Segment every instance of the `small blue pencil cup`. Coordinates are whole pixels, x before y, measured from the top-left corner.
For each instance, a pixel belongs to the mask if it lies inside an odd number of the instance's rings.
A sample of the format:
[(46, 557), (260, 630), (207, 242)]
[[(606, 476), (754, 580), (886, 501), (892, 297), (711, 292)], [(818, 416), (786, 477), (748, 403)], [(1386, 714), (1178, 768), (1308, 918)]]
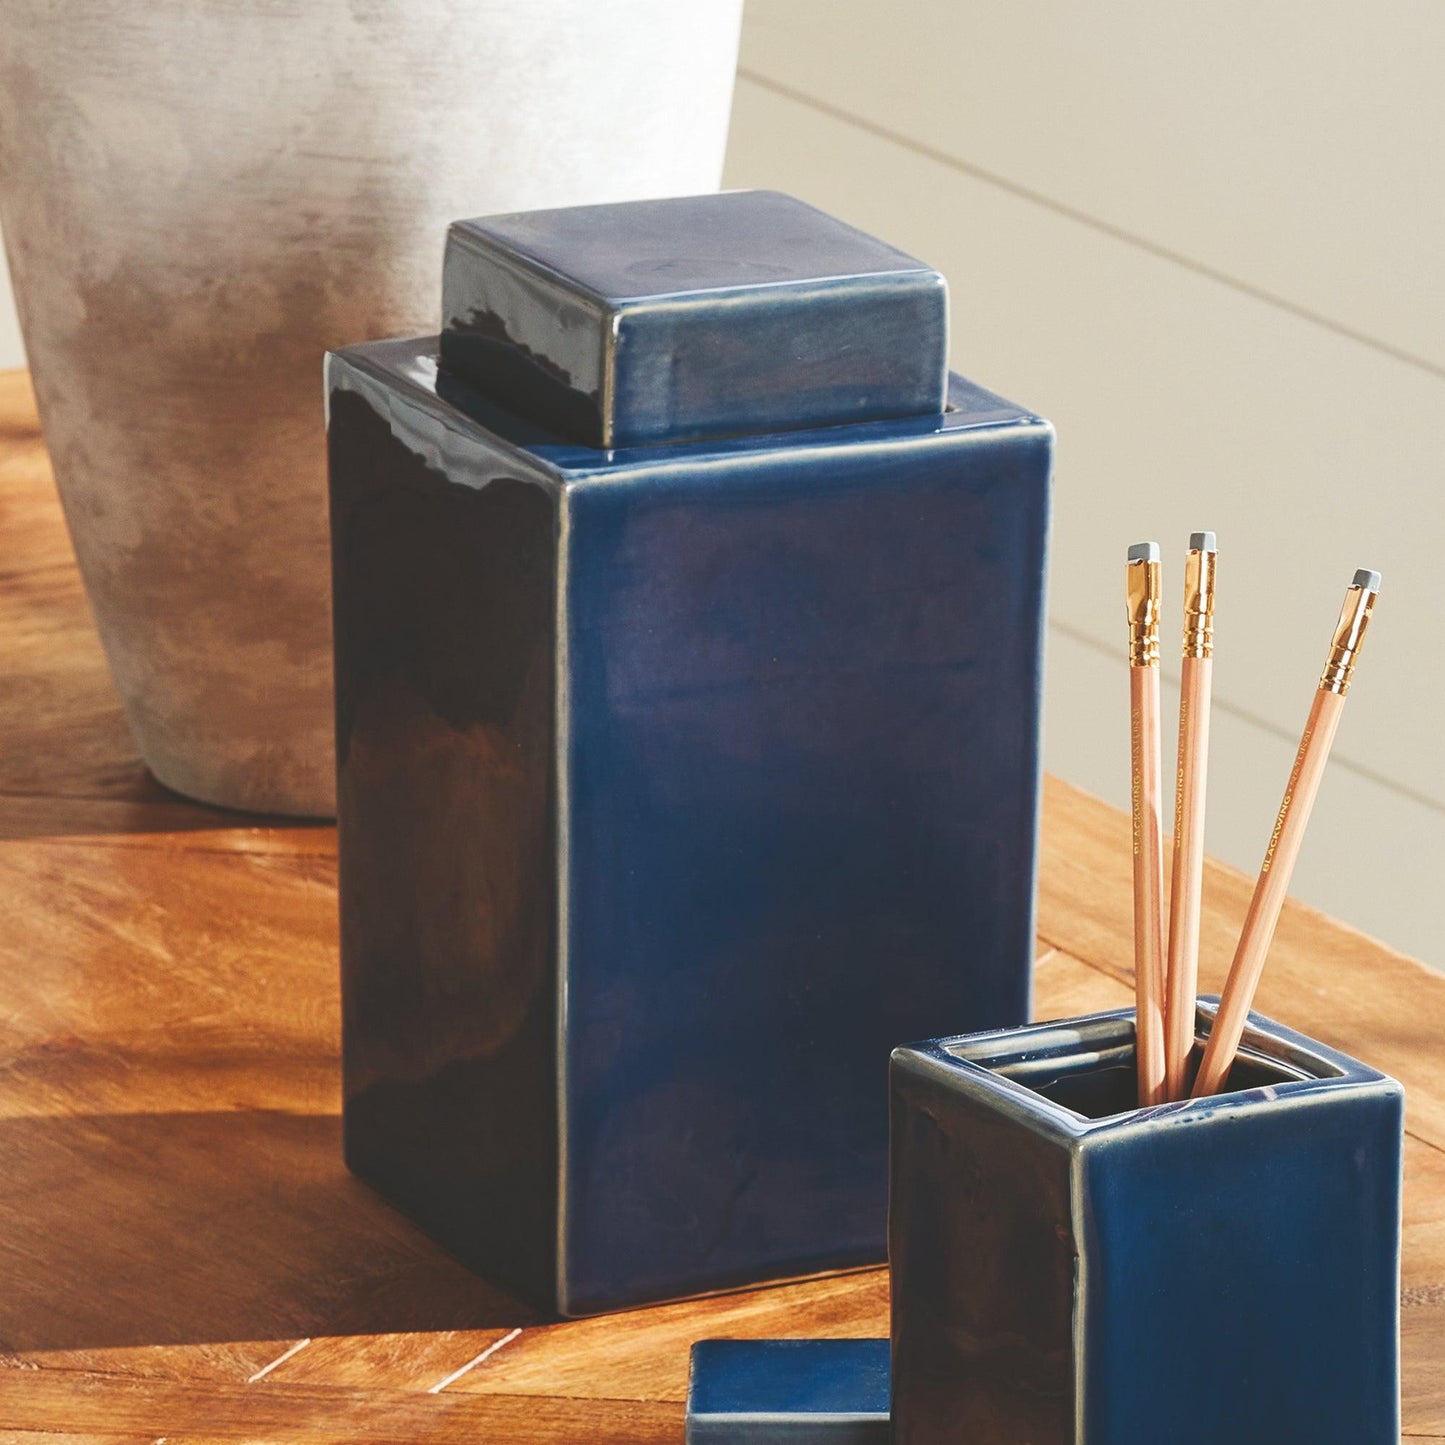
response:
[[(1399, 1438), (1398, 1313), (1403, 1091), (1392, 1078), (1264, 1018), (1253, 1015), (1226, 1094), (1143, 1109), (1135, 1108), (1134, 1013), (1124, 1011), (941, 1040), (895, 1050), (891, 1068), (892, 1423), (894, 1444), (1043, 1445), (1219, 1445), (1225, 1441), (1308, 1441), (1315, 1445), (1393, 1445)], [(1205, 1035), (1215, 1008), (1205, 1001), (1196, 1028)]]

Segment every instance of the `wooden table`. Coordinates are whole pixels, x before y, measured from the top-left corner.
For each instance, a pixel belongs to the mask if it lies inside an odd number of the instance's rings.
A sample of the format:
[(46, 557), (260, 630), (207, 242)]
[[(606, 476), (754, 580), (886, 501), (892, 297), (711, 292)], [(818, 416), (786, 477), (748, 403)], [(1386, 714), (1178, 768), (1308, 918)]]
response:
[[(550, 1325), (464, 1270), (344, 1171), (340, 1155), (334, 830), (256, 821), (185, 803), (150, 780), (133, 753), (83, 598), (23, 373), (0, 374), (0, 1157), (0, 1433), (6, 1441), (315, 1441), (680, 1442), (688, 1344), (705, 1335), (871, 1336), (887, 1332), (887, 1275), (872, 1271), (578, 1322)], [(1403, 1314), (1405, 1436), (1445, 1441), (1445, 978), (1305, 907), (1287, 907), (1260, 1000), (1261, 1009), (1392, 1072), (1408, 1086)], [(1046, 788), (1036, 1013), (1049, 1018), (1130, 1001), (1129, 850), (1124, 816), (1056, 781)], [(1247, 899), (1249, 880), (1213, 865), (1206, 886), (1202, 985), (1218, 989)]]

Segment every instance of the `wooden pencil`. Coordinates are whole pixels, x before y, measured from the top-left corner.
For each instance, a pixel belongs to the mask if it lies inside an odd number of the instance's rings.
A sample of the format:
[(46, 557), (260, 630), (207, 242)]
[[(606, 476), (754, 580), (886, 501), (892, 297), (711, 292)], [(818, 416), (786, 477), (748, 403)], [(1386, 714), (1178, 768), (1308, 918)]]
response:
[(1193, 1047), (1204, 854), (1205, 809), (1212, 678), (1216, 544), (1213, 532), (1192, 533), (1185, 569), (1185, 606), (1166, 978), (1166, 1098), (1177, 1101), (1188, 1093), (1187, 1069)]
[(1131, 777), (1138, 1103), (1141, 1107), (1165, 1101), (1163, 889), (1159, 669), (1160, 560), (1158, 544), (1151, 542), (1130, 546), (1126, 571), (1126, 589), (1130, 641)]
[(1192, 1093), (1195, 1098), (1220, 1092), (1225, 1086), (1243, 1034), (1343, 708), (1358, 655), (1379, 588), (1380, 574), (1361, 568), (1348, 591), (1332, 641), (1331, 651), (1315, 696), (1244, 923), (1216, 1018), (1213, 1023)]

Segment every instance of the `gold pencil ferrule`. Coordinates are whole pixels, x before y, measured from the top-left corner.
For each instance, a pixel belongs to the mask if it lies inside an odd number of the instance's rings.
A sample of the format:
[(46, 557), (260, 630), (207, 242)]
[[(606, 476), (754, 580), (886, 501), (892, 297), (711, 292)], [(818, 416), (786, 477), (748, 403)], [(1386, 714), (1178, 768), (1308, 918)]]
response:
[(1156, 561), (1137, 560), (1126, 564), (1127, 610), (1130, 666), (1156, 665), (1159, 661), (1159, 630), (1161, 606), (1161, 564)]
[(1214, 551), (1191, 550), (1186, 554), (1185, 570), (1183, 646), (1183, 657), (1206, 658), (1212, 657), (1216, 567), (1217, 555)]
[(1347, 694), (1377, 594), (1373, 589), (1355, 585), (1348, 589), (1334, 633), (1329, 656), (1320, 679), (1320, 689), (1343, 696)]

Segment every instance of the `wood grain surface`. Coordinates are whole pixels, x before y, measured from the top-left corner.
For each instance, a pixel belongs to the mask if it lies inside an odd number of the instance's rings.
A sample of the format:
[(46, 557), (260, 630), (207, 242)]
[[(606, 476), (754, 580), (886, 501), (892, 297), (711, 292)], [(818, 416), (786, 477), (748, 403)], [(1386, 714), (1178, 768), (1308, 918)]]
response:
[[(334, 835), (332, 829), (228, 815), (175, 798), (144, 775), (128, 738), (81, 591), (23, 373), (0, 374), (0, 1154), (0, 1439), (8, 1441), (333, 1441), (680, 1442), (688, 1344), (704, 1336), (867, 1336), (887, 1332), (887, 1276), (874, 1270), (570, 1323), (550, 1323), (462, 1268), (344, 1171), (340, 1156)], [(1321, 914), (1287, 904), (1257, 1006), (1395, 1074), (1409, 1093), (1403, 1311), (1405, 1437), (1445, 1441), (1445, 979)], [(1041, 1018), (1127, 1004), (1132, 996), (1129, 819), (1053, 781), (1046, 790), (1036, 1011)], [(1200, 986), (1218, 991), (1250, 893), (1249, 879), (1211, 863), (1205, 879)]]

